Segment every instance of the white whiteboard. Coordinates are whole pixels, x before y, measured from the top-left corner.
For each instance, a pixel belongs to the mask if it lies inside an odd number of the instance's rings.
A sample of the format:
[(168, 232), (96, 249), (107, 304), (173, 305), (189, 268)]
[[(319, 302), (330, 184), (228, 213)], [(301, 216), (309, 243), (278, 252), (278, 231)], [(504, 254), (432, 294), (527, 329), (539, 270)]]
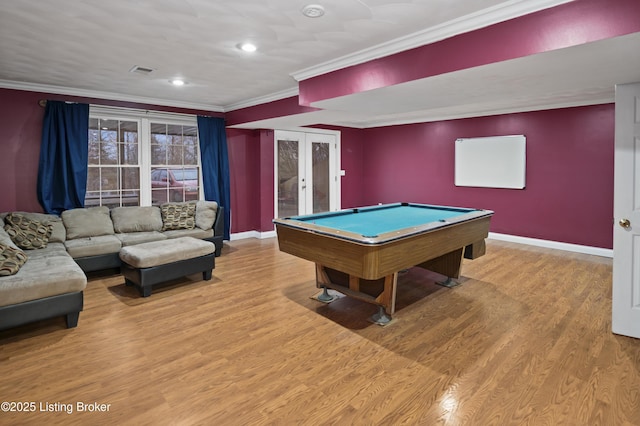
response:
[(461, 186), (521, 189), (525, 188), (526, 150), (526, 139), (524, 135), (513, 135), (509, 136), (501, 136), (474, 138), (460, 138), (455, 141), (455, 186)]

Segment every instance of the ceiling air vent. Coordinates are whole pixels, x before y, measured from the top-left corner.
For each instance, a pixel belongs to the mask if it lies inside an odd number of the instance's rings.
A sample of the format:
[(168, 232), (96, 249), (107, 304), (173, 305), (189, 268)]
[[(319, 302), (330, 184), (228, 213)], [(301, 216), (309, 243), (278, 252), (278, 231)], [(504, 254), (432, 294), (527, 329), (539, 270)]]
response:
[(134, 73), (138, 73), (143, 75), (147, 75), (153, 72), (154, 70), (151, 68), (149, 68), (136, 65), (130, 69), (129, 72)]

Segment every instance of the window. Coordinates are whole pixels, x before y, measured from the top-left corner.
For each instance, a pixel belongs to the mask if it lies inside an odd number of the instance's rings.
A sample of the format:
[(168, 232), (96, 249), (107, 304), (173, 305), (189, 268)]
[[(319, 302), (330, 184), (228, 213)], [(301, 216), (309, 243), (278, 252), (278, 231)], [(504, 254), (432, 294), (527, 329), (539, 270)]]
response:
[(153, 122), (151, 126), (151, 174), (152, 204), (156, 205), (171, 201), (187, 201), (199, 199), (200, 178), (197, 130), (196, 126), (172, 125)]
[(139, 123), (135, 121), (126, 121), (114, 119), (90, 118), (89, 131), (88, 167), (87, 189), (85, 200), (85, 207), (104, 205), (110, 207), (132, 205), (140, 205), (140, 171), (138, 133)]
[(200, 160), (196, 118), (177, 115), (118, 109), (116, 113), (111, 109), (92, 106), (90, 114), (88, 176), (85, 206), (89, 207), (101, 205), (111, 207), (135, 205), (158, 205), (170, 201), (175, 202), (201, 199), (202, 193)]

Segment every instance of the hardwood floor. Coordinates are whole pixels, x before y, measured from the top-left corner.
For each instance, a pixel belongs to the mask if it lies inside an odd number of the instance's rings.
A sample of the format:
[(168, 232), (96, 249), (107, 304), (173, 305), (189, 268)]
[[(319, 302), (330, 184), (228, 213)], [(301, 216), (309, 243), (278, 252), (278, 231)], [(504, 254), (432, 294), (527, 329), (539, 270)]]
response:
[[(309, 298), (316, 294), (314, 264), (278, 251), (276, 239), (261, 240), (249, 239), (226, 243), (210, 281), (201, 281), (199, 274), (173, 282), (144, 299), (115, 274), (92, 275), (85, 294), (85, 309), (76, 329), (66, 330), (62, 318), (0, 332), (0, 401), (36, 402), (35, 413), (0, 412), (0, 424), (100, 424), (313, 425), (317, 424), (356, 425), (640, 425), (640, 340), (614, 335), (611, 331), (611, 259), (489, 240), (485, 257), (464, 263), (461, 285), (449, 289), (434, 284), (441, 276), (414, 268), (399, 276), (397, 308), (393, 323), (383, 328), (367, 321), (377, 307), (344, 297), (326, 306)], [(77, 402), (109, 404), (107, 412), (78, 411)]]

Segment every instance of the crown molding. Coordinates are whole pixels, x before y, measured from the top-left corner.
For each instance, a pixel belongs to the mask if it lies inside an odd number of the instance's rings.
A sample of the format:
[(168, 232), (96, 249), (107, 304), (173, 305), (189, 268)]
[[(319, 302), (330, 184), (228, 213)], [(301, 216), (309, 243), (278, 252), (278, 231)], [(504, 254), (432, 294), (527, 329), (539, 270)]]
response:
[(254, 106), (284, 99), (291, 97), (298, 96), (299, 91), (297, 86), (292, 88), (286, 89), (281, 91), (239, 102), (225, 106), (224, 112), (228, 112), (240, 109)]
[(0, 80), (0, 88), (57, 94), (119, 101), (172, 107), (217, 112), (225, 112), (222, 106), (186, 102), (130, 95), (124, 94), (89, 90), (60, 86), (33, 83), (19, 82), (7, 80)]
[(429, 44), (461, 34), (475, 30), (542, 10), (554, 7), (575, 0), (511, 0), (500, 4), (438, 25), (409, 35), (394, 39), (384, 43), (304, 69), (290, 74), (297, 82), (358, 64)]

